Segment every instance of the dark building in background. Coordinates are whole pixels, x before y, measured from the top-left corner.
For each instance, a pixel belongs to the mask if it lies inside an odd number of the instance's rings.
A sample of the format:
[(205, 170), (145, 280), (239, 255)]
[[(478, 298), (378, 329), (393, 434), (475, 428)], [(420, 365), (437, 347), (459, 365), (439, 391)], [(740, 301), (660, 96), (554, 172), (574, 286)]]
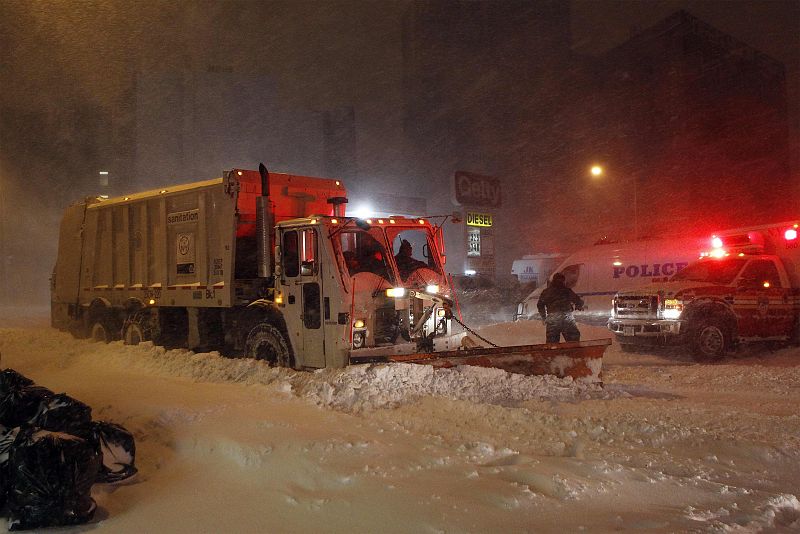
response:
[[(514, 227), (524, 205), (517, 202), (521, 184), (538, 178), (526, 167), (531, 158), (548, 159), (559, 144), (559, 133), (552, 128), (557, 119), (553, 104), (559, 100), (560, 81), (570, 64), (570, 4), (560, 1), (525, 2), (520, 1), (486, 2), (449, 0), (433, 2), (412, 2), (403, 19), (403, 53), (404, 129), (406, 140), (406, 158), (434, 185), (429, 210), (436, 213), (450, 213), (455, 208), (465, 213), (476, 211), (493, 216), (495, 232), (494, 243), (496, 272), (510, 272), (511, 259), (526, 250), (518, 245), (518, 235), (512, 238), (507, 232)], [(502, 207), (454, 205), (454, 175), (458, 171), (496, 178), (502, 190)], [(460, 226), (446, 225), (448, 268), (457, 273), (467, 268), (466, 216)]]
[[(563, 86), (563, 96), (570, 106), (563, 109), (561, 124), (568, 124), (571, 131), (568, 147), (551, 161), (553, 175), (544, 191), (540, 185), (529, 194), (542, 196), (540, 215), (528, 229), (551, 241), (553, 248), (564, 247), (562, 236), (571, 236), (574, 246), (587, 244), (603, 236), (615, 239), (711, 232), (724, 228), (788, 220), (798, 215), (798, 185), (791, 171), (791, 149), (784, 68), (782, 64), (681, 10), (597, 59), (585, 60)], [(604, 166), (604, 176), (592, 179), (587, 170), (594, 163)], [(566, 193), (575, 200), (569, 207), (559, 201)]]
[[(562, 2), (452, 2), (412, 3), (403, 20), (403, 76), (407, 159), (417, 162), (420, 171), (438, 185), (430, 211), (460, 210), (466, 214), (492, 215), (496, 273), (509, 273), (511, 260), (525, 253), (567, 251), (604, 238), (618, 240), (714, 231), (718, 229), (790, 219), (798, 215), (798, 185), (792, 177), (790, 140), (784, 67), (778, 62), (682, 10), (597, 58), (571, 52), (569, 4)], [(452, 202), (453, 175), (457, 170), (496, 178), (502, 189), (503, 207), (460, 206)], [(449, 267), (455, 272), (469, 265), (467, 236), (477, 232), (464, 224), (448, 230)], [(593, 179), (588, 170), (594, 163), (602, 166), (605, 173)]]

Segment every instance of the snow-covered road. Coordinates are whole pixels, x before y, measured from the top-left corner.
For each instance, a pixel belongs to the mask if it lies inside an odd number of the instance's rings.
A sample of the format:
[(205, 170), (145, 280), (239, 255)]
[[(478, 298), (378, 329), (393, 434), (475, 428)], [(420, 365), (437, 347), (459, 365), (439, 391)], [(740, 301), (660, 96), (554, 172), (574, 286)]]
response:
[[(57, 392), (64, 391), (94, 407), (94, 417), (121, 423), (136, 435), (138, 478), (122, 486), (94, 486), (99, 507), (95, 529), (110, 532), (520, 532), (607, 531), (611, 530), (756, 532), (800, 530), (800, 350), (754, 351), (716, 365), (697, 365), (682, 353), (623, 354), (612, 345), (605, 360), (605, 388), (581, 385), (549, 377), (525, 377), (479, 368), (440, 370), (411, 365), (376, 365), (310, 373), (271, 369), (258, 362), (144, 346), (103, 345), (77, 340), (49, 328), (42, 312), (11, 320), (7, 309), (0, 317), (1, 366), (14, 368)], [(481, 334), (501, 344), (541, 342), (544, 333), (538, 322), (496, 324), (482, 329)], [(584, 325), (583, 338), (609, 337), (604, 329)]]

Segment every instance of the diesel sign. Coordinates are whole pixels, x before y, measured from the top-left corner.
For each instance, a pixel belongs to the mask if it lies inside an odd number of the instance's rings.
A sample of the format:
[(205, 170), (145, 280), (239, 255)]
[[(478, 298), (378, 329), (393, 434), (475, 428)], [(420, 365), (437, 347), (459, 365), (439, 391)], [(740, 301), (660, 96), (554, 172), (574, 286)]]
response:
[(492, 227), (492, 215), (483, 213), (468, 212), (467, 214), (466, 223), (468, 226), (487, 227)]
[(498, 179), (486, 176), (471, 173), (463, 171), (457, 171), (455, 174), (455, 194), (457, 202), (462, 205), (473, 206), (501, 207), (501, 187)]

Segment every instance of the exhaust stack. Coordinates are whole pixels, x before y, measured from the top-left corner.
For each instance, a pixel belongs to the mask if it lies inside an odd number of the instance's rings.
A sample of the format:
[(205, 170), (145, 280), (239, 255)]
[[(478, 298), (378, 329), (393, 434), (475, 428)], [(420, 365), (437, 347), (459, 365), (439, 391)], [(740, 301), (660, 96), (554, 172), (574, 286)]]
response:
[(259, 163), (259, 171), (261, 178), (261, 196), (256, 198), (256, 228), (257, 250), (258, 277), (265, 278), (272, 276), (271, 239), (271, 231), (273, 224), (270, 210), (269, 185), (269, 172), (263, 163)]
[(340, 218), (345, 216), (345, 206), (348, 202), (348, 199), (345, 197), (332, 197), (327, 199), (328, 203), (333, 205), (333, 215)]

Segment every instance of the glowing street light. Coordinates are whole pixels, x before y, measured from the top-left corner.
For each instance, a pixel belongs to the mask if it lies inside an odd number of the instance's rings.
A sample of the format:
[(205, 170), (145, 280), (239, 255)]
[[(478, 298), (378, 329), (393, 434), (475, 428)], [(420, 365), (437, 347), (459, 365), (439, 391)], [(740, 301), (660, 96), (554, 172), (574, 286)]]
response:
[(593, 165), (590, 169), (590, 172), (593, 176), (597, 177), (602, 175), (604, 171), (602, 166), (597, 165)]

